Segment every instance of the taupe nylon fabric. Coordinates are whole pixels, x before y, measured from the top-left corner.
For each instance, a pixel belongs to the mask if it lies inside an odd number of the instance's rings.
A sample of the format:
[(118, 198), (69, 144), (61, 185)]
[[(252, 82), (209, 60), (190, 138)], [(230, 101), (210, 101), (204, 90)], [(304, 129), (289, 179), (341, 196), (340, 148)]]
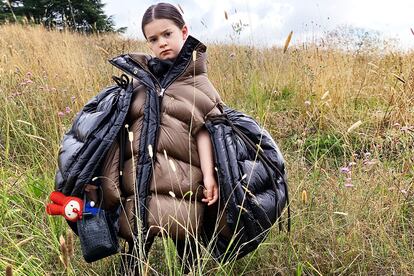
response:
[[(205, 204), (201, 202), (203, 186), (203, 178), (201, 170), (196, 141), (196, 135), (203, 126), (205, 117), (210, 114), (219, 114), (220, 110), (216, 106), (221, 100), (219, 95), (207, 77), (206, 62), (206, 53), (201, 50), (197, 54), (196, 62), (191, 61), (185, 72), (172, 83), (165, 91), (161, 106), (161, 118), (158, 145), (152, 150), (157, 159), (154, 165), (154, 171), (150, 187), (151, 193), (147, 200), (149, 235), (157, 235), (166, 230), (171, 237), (184, 238), (187, 230), (193, 235), (202, 227)], [(137, 167), (139, 141), (143, 117), (146, 88), (137, 81), (134, 81), (134, 90), (131, 104), (126, 121), (133, 136), (132, 146), (127, 139), (125, 156), (122, 187), (120, 186), (118, 169), (119, 157), (119, 146), (118, 141), (114, 143), (107, 155), (103, 167), (102, 187), (104, 194), (103, 200), (104, 208), (111, 209), (122, 203), (119, 235), (127, 240), (132, 240), (134, 197), (134, 189)], [(130, 54), (132, 58), (146, 68), (150, 56), (143, 54)]]

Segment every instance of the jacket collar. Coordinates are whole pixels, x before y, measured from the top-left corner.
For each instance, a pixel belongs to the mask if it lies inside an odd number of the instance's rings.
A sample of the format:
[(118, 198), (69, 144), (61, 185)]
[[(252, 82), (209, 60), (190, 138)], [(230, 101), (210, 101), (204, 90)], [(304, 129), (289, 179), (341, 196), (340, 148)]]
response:
[[(175, 80), (180, 76), (184, 75), (190, 75), (195, 73), (195, 75), (202, 74), (207, 72), (206, 59), (206, 46), (201, 42), (192, 36), (188, 36), (184, 44), (175, 61), (168, 72), (161, 85), (164, 87)], [(137, 63), (145, 70), (149, 72), (148, 61), (153, 58), (152, 56), (144, 53), (131, 53), (127, 55)], [(193, 51), (197, 52), (195, 63), (193, 60)]]

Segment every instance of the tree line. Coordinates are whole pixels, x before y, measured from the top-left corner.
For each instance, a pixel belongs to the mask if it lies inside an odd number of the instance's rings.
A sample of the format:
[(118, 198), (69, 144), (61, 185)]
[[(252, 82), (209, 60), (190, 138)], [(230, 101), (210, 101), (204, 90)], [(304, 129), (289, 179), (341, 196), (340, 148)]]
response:
[(28, 22), (36, 24), (41, 24), (48, 28), (61, 29), (59, 30), (68, 29), (84, 33), (107, 32), (126, 32), (126, 27), (116, 29), (114, 20), (112, 16), (107, 16), (103, 9), (105, 5), (99, 0), (1, 0), (0, 5), (0, 25), (9, 22)]

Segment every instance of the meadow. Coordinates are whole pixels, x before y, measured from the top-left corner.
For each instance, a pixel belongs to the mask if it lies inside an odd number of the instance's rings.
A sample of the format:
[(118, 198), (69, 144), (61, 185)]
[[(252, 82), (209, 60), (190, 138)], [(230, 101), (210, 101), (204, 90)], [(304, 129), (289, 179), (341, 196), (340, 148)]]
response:
[[(322, 43), (306, 43), (291, 45), (285, 53), (282, 48), (256, 48), (247, 46), (208, 44), (208, 67), (210, 79), (226, 104), (252, 115), (271, 133), (284, 154), (288, 175), (292, 215), (291, 233), (274, 228), (266, 240), (255, 252), (240, 260), (227, 264), (209, 263), (200, 274), (217, 275), (414, 275), (414, 52), (368, 50), (357, 52), (339, 50), (326, 41)], [(113, 83), (111, 77), (121, 73), (106, 61), (121, 53), (148, 50), (143, 42), (121, 38), (115, 35), (86, 36), (67, 32), (48, 31), (40, 27), (3, 25), (0, 32), (0, 271), (12, 270), (14, 275), (115, 275), (119, 261), (119, 254), (89, 265), (83, 260), (78, 239), (71, 237), (64, 219), (46, 216), (45, 205), (53, 188), (60, 140), (81, 107), (100, 90)], [(164, 254), (163, 244), (157, 243), (150, 256), (151, 265), (162, 275), (172, 272), (163, 266)], [(74, 255), (65, 257), (61, 250), (62, 237), (68, 245), (74, 238)]]

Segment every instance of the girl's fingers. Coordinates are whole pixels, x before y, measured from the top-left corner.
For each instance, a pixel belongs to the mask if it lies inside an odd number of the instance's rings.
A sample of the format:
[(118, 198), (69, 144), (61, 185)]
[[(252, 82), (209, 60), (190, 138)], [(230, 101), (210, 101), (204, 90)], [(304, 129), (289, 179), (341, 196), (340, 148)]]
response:
[(217, 201), (218, 197), (218, 190), (216, 185), (214, 188), (213, 186), (213, 197), (208, 203), (208, 205), (212, 205), (213, 204)]

